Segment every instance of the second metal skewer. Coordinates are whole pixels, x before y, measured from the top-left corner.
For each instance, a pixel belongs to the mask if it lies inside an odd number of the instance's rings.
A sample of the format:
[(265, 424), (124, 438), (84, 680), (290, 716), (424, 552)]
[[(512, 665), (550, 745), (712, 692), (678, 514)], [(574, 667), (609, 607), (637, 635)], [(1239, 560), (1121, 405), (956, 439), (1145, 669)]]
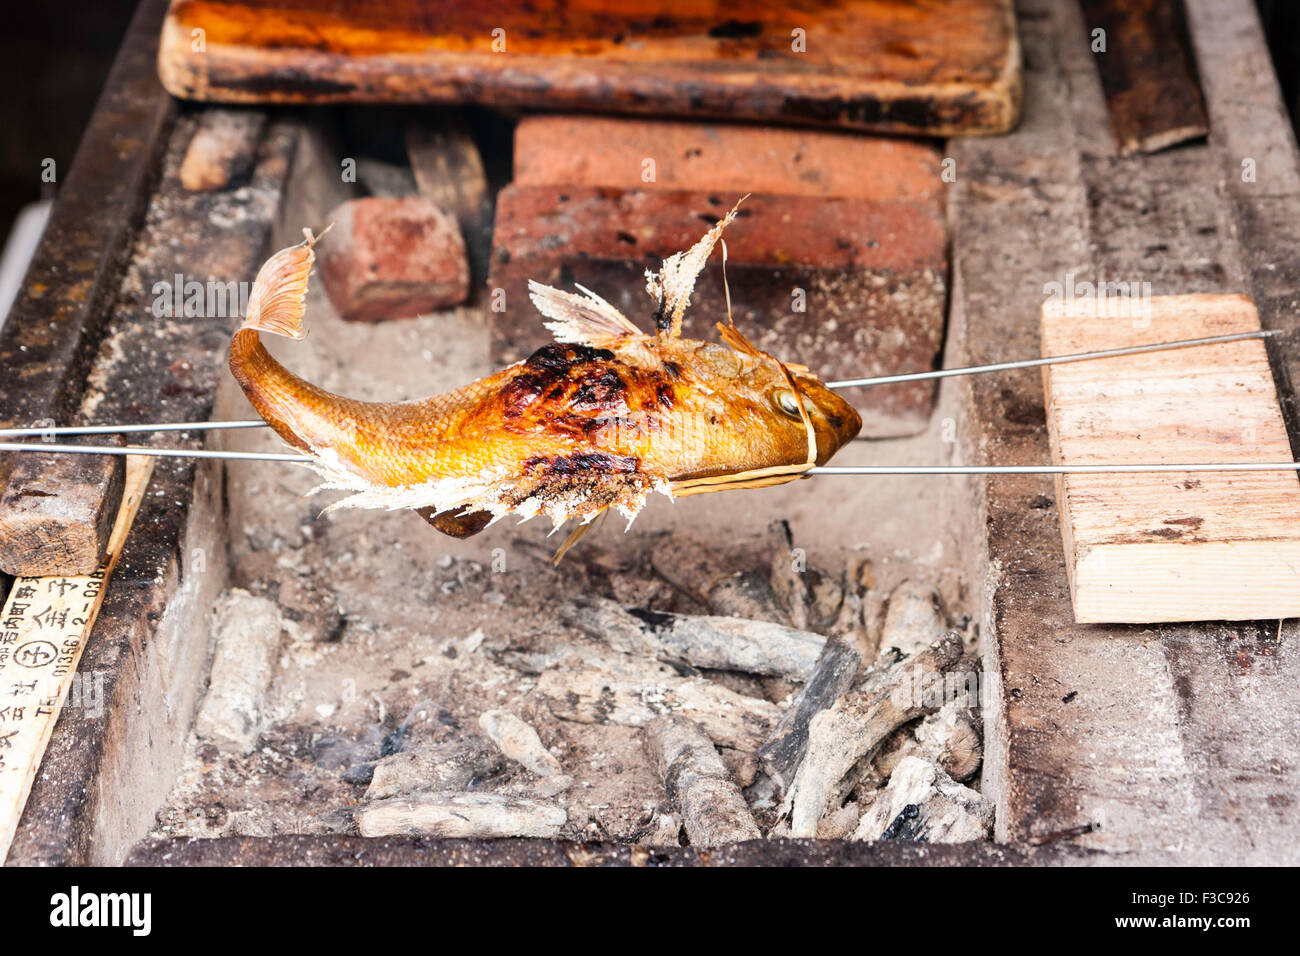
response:
[[(896, 465), (822, 466), (809, 469), (807, 475), (972, 475), (1148, 473), (1300, 471), (1300, 462), (1219, 462), (1215, 463), (1135, 463), (1062, 465), (1019, 465), (997, 466), (965, 465)], [(308, 456), (291, 453), (262, 453), (196, 449), (156, 448), (145, 446), (103, 446), (0, 442), (0, 451), (42, 452), (216, 459), (246, 461), (268, 461), (307, 464), (315, 460)]]

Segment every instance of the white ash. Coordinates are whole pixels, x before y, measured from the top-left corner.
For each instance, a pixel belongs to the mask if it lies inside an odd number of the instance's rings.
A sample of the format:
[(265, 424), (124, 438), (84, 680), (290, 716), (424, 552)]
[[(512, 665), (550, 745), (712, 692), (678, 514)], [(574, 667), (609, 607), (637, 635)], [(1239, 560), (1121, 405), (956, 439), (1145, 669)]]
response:
[(855, 840), (899, 839), (935, 843), (955, 843), (988, 838), (993, 822), (993, 805), (979, 793), (953, 780), (939, 766), (919, 757), (908, 757), (899, 763), (888, 784), (865, 811), (853, 836)]

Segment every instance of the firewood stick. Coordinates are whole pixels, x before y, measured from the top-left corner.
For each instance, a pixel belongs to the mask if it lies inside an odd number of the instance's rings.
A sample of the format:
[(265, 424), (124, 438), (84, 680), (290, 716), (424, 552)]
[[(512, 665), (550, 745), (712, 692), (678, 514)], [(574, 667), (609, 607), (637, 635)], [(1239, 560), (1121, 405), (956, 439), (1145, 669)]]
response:
[(713, 742), (696, 723), (681, 718), (661, 717), (650, 721), (646, 727), (646, 749), (661, 777), (674, 806), (678, 809), (692, 846), (713, 846), (759, 838), (761, 834), (744, 798), (729, 775)]
[(421, 793), (378, 800), (357, 811), (356, 818), (361, 835), (368, 837), (410, 835), (473, 839), (478, 838), (531, 837), (554, 839), (567, 820), (567, 812), (562, 808), (532, 800), (492, 793)]
[(750, 753), (755, 752), (779, 716), (779, 709), (771, 702), (742, 695), (701, 678), (686, 679), (664, 675), (646, 678), (617, 675), (602, 670), (554, 668), (542, 674), (536, 688), (557, 718), (579, 722), (642, 727), (658, 716), (677, 715), (697, 721), (717, 744)]
[(482, 713), (479, 718), (479, 726), (500, 749), (505, 756), (521, 764), (539, 777), (559, 777), (563, 772), (557, 759), (546, 749), (534, 727), (508, 711), (498, 709)]
[(624, 608), (616, 602), (597, 598), (570, 603), (560, 610), (563, 620), (627, 653), (644, 653), (665, 661), (683, 662), (699, 667), (785, 677), (805, 682), (813, 672), (826, 637), (768, 622), (727, 617), (688, 615)]
[(847, 641), (833, 639), (826, 642), (810, 678), (783, 716), (769, 739), (759, 748), (758, 757), (765, 771), (782, 789), (789, 786), (807, 750), (810, 724), (814, 716), (834, 704), (851, 685), (861, 664), (861, 652)]

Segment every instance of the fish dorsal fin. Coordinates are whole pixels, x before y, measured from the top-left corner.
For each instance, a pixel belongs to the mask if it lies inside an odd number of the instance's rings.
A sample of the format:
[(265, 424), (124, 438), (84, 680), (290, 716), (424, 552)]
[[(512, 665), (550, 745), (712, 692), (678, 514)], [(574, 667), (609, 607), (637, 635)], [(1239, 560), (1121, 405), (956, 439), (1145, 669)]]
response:
[(675, 337), (680, 337), (682, 321), (697, 279), (722, 232), (736, 216), (740, 205), (747, 196), (740, 199), (732, 209), (689, 250), (677, 253), (665, 260), (657, 275), (646, 270), (646, 290), (656, 302), (655, 322), (659, 332)]
[(718, 322), (717, 326), (721, 340), (736, 351), (761, 359), (771, 359), (768, 355), (760, 350), (747, 339), (734, 324)]
[(570, 293), (529, 280), (528, 284), (531, 301), (548, 320), (543, 323), (553, 334), (558, 342), (582, 344), (594, 347), (600, 347), (624, 336), (644, 334), (616, 308), (598, 295), (580, 285), (576, 286), (582, 294)]

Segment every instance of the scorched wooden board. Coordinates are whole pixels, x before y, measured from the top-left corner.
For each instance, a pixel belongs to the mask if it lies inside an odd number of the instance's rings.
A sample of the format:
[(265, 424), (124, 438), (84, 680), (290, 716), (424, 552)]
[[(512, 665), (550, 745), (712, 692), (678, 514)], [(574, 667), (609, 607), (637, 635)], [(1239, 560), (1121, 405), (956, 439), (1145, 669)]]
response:
[(163, 30), (158, 69), (166, 88), (178, 97), (223, 102), (379, 102), (388, 103), (477, 102), (498, 106), (723, 117), (943, 136), (1005, 132), (1019, 120), (1021, 59), (1010, 0), (845, 0), (819, 3), (761, 2), (748, 5), (682, 0), (555, 0), (548, 2), (405, 0), (173, 0)]

